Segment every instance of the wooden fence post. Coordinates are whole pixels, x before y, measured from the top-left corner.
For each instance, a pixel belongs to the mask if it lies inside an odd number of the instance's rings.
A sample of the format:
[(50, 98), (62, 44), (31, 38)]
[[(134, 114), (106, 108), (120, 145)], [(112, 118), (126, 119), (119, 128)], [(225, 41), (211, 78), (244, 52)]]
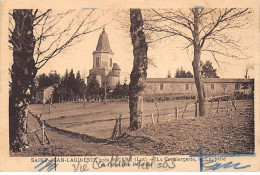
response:
[(160, 113), (159, 109), (155, 100), (153, 100), (156, 106), (157, 110), (157, 122), (159, 125), (159, 121)]
[(153, 113), (151, 111), (151, 116), (152, 124), (154, 124), (154, 120)]
[(217, 114), (219, 111), (219, 107), (220, 99), (218, 99), (217, 110)]
[(184, 114), (186, 111), (188, 103), (186, 103), (185, 108), (182, 115), (182, 120), (184, 118)]
[(45, 122), (46, 121), (42, 120), (42, 143), (44, 146), (45, 138)]
[(121, 113), (118, 120), (119, 122), (119, 136), (121, 136), (122, 132), (121, 119), (122, 114)]
[(84, 107), (86, 107), (86, 98), (84, 96)]
[(195, 101), (195, 119), (197, 116), (197, 112), (198, 114), (197, 109), (197, 101)]
[(229, 113), (229, 100), (228, 98), (226, 103), (227, 109), (227, 113)]
[(141, 111), (140, 115), (141, 119), (141, 128), (143, 128), (143, 98), (141, 101)]
[(232, 102), (232, 106), (233, 105), (235, 110), (237, 110), (236, 105), (236, 101), (235, 96)]
[(114, 140), (116, 135), (118, 122), (118, 118), (116, 118), (116, 122), (113, 130), (112, 135), (110, 139), (113, 140)]
[(210, 115), (212, 107), (213, 100), (212, 98), (211, 103), (208, 115)]
[(50, 98), (49, 109), (49, 114), (51, 114), (51, 108), (52, 102), (52, 98)]
[(175, 115), (177, 121), (178, 119), (178, 109), (179, 108), (175, 107)]

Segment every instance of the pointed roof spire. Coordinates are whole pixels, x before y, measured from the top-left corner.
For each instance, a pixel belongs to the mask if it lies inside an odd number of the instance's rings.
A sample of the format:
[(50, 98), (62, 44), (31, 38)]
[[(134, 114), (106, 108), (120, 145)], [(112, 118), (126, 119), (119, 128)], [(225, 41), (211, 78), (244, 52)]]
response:
[(96, 49), (93, 53), (99, 52), (100, 54), (100, 52), (104, 53), (108, 53), (113, 54), (112, 50), (111, 50), (109, 41), (108, 36), (109, 35), (105, 32), (105, 28), (103, 28), (103, 30), (99, 37), (99, 38)]

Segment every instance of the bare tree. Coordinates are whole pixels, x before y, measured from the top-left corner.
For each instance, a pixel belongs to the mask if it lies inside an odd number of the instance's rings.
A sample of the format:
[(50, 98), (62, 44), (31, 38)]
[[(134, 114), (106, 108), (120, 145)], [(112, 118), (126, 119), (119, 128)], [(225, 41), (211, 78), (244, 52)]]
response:
[(254, 66), (251, 64), (247, 64), (245, 70), (245, 76), (246, 80), (249, 76), (248, 77), (249, 71), (250, 69), (254, 69)]
[(28, 9), (15, 9), (10, 11), (9, 40), (13, 54), (13, 64), (10, 70), (12, 80), (11, 84), (9, 102), (9, 122), (10, 144), (10, 148), (15, 151), (21, 151), (24, 149), (29, 147), (27, 132), (28, 107), (32, 97), (33, 82), (38, 70), (44, 66), (51, 59), (55, 57), (67, 48), (71, 47), (81, 41), (85, 35), (102, 27), (95, 26), (98, 19), (93, 17), (94, 10), (87, 10), (77, 11), (71, 10), (58, 12), (49, 9), (44, 11)]
[(149, 36), (156, 36), (149, 42), (152, 42), (172, 37), (184, 40), (184, 45), (183, 49), (185, 49), (187, 53), (192, 52), (193, 54), (193, 59), (192, 63), (196, 87), (197, 89), (199, 105), (199, 112), (200, 116), (205, 116), (205, 105), (204, 107), (205, 96), (203, 92), (204, 87), (201, 75), (201, 69), (200, 62), (202, 53), (209, 52), (218, 64), (221, 63), (217, 56), (222, 56), (237, 59), (245, 59), (248, 57), (241, 51), (241, 47), (238, 43), (240, 38), (232, 35), (233, 30), (246, 26), (250, 20), (249, 14), (251, 13), (250, 9), (238, 9), (234, 8), (226, 9), (202, 9), (197, 8), (193, 9), (157, 9), (147, 10), (145, 15), (144, 29), (149, 32)]
[(130, 31), (132, 40), (134, 60), (133, 64), (133, 68), (130, 76), (129, 95), (130, 120), (130, 130), (136, 130), (140, 128), (141, 126), (141, 120), (140, 120), (143, 114), (143, 99), (144, 89), (146, 81), (148, 64), (147, 53), (148, 48), (145, 35), (143, 31), (143, 21), (141, 11), (140, 9), (130, 9), (130, 23), (131, 21)]

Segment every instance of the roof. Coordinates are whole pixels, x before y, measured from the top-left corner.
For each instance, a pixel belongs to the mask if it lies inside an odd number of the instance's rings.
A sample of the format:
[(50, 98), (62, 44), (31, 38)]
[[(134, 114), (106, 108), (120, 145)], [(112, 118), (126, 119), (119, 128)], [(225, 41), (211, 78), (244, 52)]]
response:
[[(195, 82), (194, 78), (147, 78), (146, 81), (148, 83), (195, 83)], [(246, 78), (241, 79), (223, 78), (205, 78), (204, 77), (203, 82), (208, 83), (254, 83), (254, 79), (244, 79)]]
[(112, 71), (108, 73), (107, 76), (114, 76), (119, 77), (117, 74)]
[(112, 50), (111, 50), (109, 41), (108, 36), (109, 35), (105, 32), (105, 28), (103, 28), (103, 30), (99, 37), (99, 38), (96, 49), (93, 53), (93, 54), (97, 52), (108, 53), (113, 54)]
[(113, 67), (112, 70), (121, 70), (117, 63), (113, 63)]

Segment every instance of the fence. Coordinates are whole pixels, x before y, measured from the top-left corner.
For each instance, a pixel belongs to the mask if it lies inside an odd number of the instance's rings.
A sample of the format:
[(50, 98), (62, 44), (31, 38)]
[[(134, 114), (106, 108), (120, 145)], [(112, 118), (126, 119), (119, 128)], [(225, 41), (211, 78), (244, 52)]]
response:
[(116, 140), (118, 134), (118, 136), (121, 136), (122, 134), (122, 126), (121, 122), (122, 118), (122, 114), (120, 114), (120, 115), (117, 119), (116, 117), (116, 122), (113, 130), (112, 135), (110, 139), (111, 140)]
[[(29, 114), (35, 118), (36, 118), (36, 119), (39, 124), (39, 128), (28, 131), (28, 133), (32, 133), (31, 132), (35, 134), (36, 136), (36, 137), (41, 145), (44, 145), (45, 143), (45, 139), (47, 140), (47, 144), (50, 144), (49, 138), (48, 137), (45, 131), (46, 131), (45, 121), (41, 119), (41, 116), (43, 115), (37, 116), (39, 115), (34, 114), (29, 110), (28, 109)], [(37, 133), (37, 131), (41, 131), (42, 136), (40, 140), (40, 138)]]
[[(186, 100), (186, 101), (183, 106), (175, 107), (173, 107), (172, 112), (172, 113), (163, 114), (160, 110), (157, 100), (153, 100), (157, 113), (150, 112), (150, 115), (142, 116), (140, 116), (141, 127), (142, 129), (143, 125), (144, 118), (151, 120), (151, 124), (153, 125), (158, 124), (166, 118), (168, 118), (167, 122), (168, 121), (196, 118), (198, 118), (199, 114), (199, 104), (196, 98), (194, 99), (196, 100)], [(237, 101), (235, 97), (236, 96), (224, 95), (223, 96), (219, 96), (213, 97), (206, 99), (205, 106), (205, 115), (208, 116), (215, 115), (220, 113), (220, 111), (227, 115), (228, 116), (232, 116), (232, 112), (234, 111), (238, 111), (237, 104), (236, 106)], [(121, 113), (120, 115), (117, 119), (116, 117), (116, 122), (112, 133), (111, 140), (115, 140), (117, 135), (120, 136), (122, 133), (121, 119), (130, 119), (128, 118), (122, 118), (122, 117)]]

